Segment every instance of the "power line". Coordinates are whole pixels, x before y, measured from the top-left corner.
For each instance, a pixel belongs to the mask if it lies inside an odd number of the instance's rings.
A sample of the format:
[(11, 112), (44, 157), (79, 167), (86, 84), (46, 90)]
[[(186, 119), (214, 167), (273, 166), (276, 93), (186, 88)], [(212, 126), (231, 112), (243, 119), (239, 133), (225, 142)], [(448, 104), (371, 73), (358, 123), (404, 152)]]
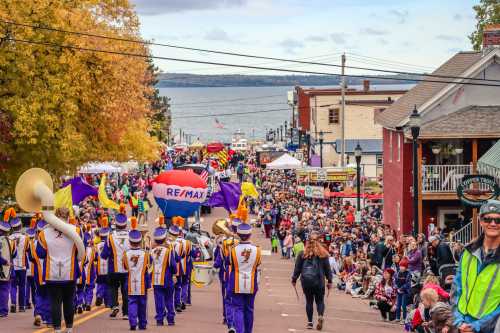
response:
[[(234, 56), (258, 59), (297, 63), (303, 64), (334, 67), (341, 68), (343, 65), (332, 64), (317, 62), (309, 62), (297, 60), (273, 57), (252, 55), (240, 53), (190, 47), (171, 44), (161, 43), (118, 37), (112, 37), (84, 32), (67, 30), (43, 26), (22, 23), (0, 19), (0, 22), (12, 25), (25, 27), (33, 29), (38, 29), (76, 35), (99, 38), (120, 41), (135, 43), (145, 45), (159, 46), (185, 50), (201, 52)], [(432, 77), (450, 79), (463, 79), (488, 82), (500, 82), (500, 80), (486, 79), (481, 79), (469, 77), (463, 77), (431, 74), (397, 71), (371, 68), (367, 67), (345, 66), (345, 68), (395, 74)], [(258, 69), (262, 69), (256, 66), (249, 66), (246, 68)], [(202, 62), (198, 63), (213, 64), (218, 64), (220, 63)], [(173, 60), (171, 57), (166, 60)], [(264, 70), (270, 70), (268, 69), (261, 68)], [(356, 76), (350, 75), (352, 77)]]
[(403, 62), (401, 62), (393, 60), (378, 58), (369, 56), (365, 56), (363, 55), (350, 52), (346, 52), (348, 55), (356, 57), (368, 59), (372, 59), (378, 62), (384, 62), (388, 64), (397, 64), (409, 67), (426, 69), (425, 68), (433, 70), (433, 67), (411, 64)]
[[(19, 39), (6, 36), (4, 36), (2, 40), (12, 41), (29, 44), (40, 45), (56, 48), (62, 48), (76, 50), (102, 53), (135, 57), (151, 59), (156, 59), (173, 61), (204, 64), (211, 65), (216, 65), (239, 68), (244, 68), (264, 70), (269, 71), (288, 72), (306, 74), (324, 75), (333, 76), (340, 76), (340, 74), (324, 72), (312, 71), (296, 70), (280, 68), (264, 67), (244, 65), (233, 64), (218, 62), (176, 58), (156, 56), (126, 52), (122, 52), (109, 50), (97, 49), (82, 47), (45, 42)], [(500, 87), (500, 84), (479, 83), (469, 82), (462, 82), (438, 80), (422, 79), (415, 79), (395, 77), (368, 75), (361, 75), (349, 74), (344, 77), (359, 78), (370, 78), (374, 79), (413, 82), (423, 82), (446, 83), (481, 86)], [(469, 79), (464, 77), (459, 78), (456, 79)], [(486, 82), (491, 80), (482, 80)]]

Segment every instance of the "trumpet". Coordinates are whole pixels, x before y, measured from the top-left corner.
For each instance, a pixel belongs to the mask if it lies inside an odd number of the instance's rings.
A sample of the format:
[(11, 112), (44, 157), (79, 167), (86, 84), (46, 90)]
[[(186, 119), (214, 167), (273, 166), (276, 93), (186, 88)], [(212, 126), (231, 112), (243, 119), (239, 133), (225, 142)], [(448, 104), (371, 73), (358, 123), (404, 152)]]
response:
[(15, 191), (16, 200), (20, 208), (28, 212), (37, 212), (41, 211), (46, 222), (72, 240), (76, 244), (78, 255), (78, 259), (82, 261), (86, 253), (83, 241), (78, 234), (74, 227), (58, 218), (54, 213), (54, 205), (53, 182), (51, 177), (48, 172), (40, 168), (32, 168), (24, 172), (19, 178), (16, 184)]

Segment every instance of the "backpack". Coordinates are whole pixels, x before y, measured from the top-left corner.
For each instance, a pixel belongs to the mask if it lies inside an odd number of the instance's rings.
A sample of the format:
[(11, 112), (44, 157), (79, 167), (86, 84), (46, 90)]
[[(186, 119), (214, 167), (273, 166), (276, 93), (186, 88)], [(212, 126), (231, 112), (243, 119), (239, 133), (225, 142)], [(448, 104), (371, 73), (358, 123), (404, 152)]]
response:
[(301, 282), (304, 287), (319, 287), (321, 284), (321, 270), (319, 261), (317, 257), (315, 257), (308, 259), (304, 259), (301, 274)]

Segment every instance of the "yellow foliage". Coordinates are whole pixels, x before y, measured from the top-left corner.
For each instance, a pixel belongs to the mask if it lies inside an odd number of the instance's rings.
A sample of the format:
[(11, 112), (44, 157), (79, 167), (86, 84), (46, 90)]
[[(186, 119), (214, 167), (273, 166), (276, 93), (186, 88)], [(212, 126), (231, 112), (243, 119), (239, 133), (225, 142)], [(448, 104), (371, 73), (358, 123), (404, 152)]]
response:
[[(157, 143), (148, 133), (151, 104), (147, 97), (152, 95), (154, 90), (150, 83), (152, 74), (145, 58), (132, 57), (51, 47), (3, 40), (0, 44), (0, 120), (9, 119), (10, 139), (0, 139), (0, 151), (10, 158), (0, 166), (6, 172), (0, 172), (0, 185), (7, 184), (11, 189), (20, 173), (33, 166), (45, 168), (55, 176), (74, 171), (80, 165), (88, 161), (103, 160), (128, 160), (132, 158), (141, 161), (156, 158)], [(89, 0), (67, 1), (37, 0), (10, 0), (0, 2), (0, 18), (11, 21), (115, 37), (140, 39), (138, 18), (128, 0)], [(2, 32), (7, 30), (11, 38), (147, 55), (149, 51), (143, 44), (74, 35), (1, 23)]]

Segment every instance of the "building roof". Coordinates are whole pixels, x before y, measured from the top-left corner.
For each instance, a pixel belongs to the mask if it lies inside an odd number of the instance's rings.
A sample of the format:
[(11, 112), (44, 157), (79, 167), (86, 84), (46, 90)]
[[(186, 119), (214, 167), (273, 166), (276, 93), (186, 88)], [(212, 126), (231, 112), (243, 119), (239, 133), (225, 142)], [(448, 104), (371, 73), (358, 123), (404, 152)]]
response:
[[(359, 141), (359, 143), (362, 149), (363, 154), (378, 154), (383, 152), (383, 139), (363, 139), (359, 140), (353, 139), (344, 140), (346, 141), (345, 153), (349, 154), (354, 153), (354, 150)], [(339, 140), (335, 140), (335, 148), (337, 154), (341, 153), (342, 139), (337, 139)]]
[[(397, 100), (394, 104), (376, 115), (376, 122), (387, 128), (396, 128), (404, 119), (410, 115), (413, 110), (415, 105), (418, 107), (425, 103), (445, 87), (449, 83), (427, 82), (421, 82)], [(460, 52), (454, 56), (432, 73), (433, 75), (454, 76), (458, 76), (481, 59), (482, 55), (480, 52)], [(423, 77), (425, 79), (440, 80), (433, 77)]]
[(493, 106), (469, 106), (444, 116), (440, 117), (421, 126), (420, 138), (491, 138), (500, 137), (500, 104)]

